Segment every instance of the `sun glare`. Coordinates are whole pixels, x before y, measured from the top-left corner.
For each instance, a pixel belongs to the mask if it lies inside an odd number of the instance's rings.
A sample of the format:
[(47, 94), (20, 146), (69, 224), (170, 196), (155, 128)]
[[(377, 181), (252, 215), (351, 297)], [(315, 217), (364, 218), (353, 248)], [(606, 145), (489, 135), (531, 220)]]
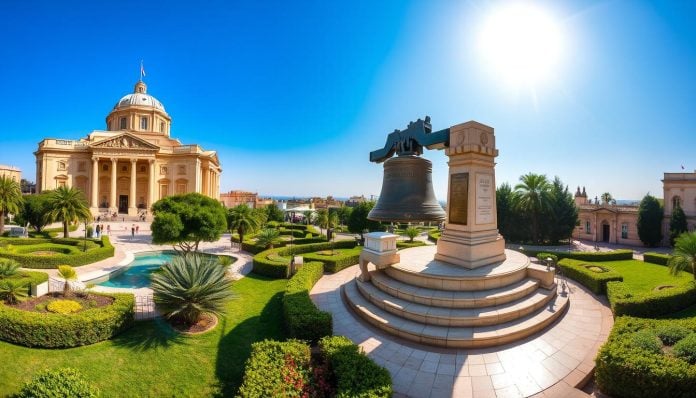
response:
[(527, 4), (512, 4), (495, 9), (486, 19), (480, 32), (478, 43), (485, 67), (496, 76), (505, 80), (506, 84), (517, 86), (535, 86), (547, 79), (555, 72), (560, 60), (563, 46), (561, 29), (554, 19), (543, 9)]

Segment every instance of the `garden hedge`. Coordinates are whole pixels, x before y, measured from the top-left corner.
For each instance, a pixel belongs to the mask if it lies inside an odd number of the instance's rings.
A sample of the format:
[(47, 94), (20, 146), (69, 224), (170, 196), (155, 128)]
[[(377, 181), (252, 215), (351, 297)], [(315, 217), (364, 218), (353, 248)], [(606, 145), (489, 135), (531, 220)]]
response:
[(313, 286), (323, 276), (324, 266), (319, 262), (310, 262), (303, 265), (301, 269), (288, 281), (282, 302), (283, 302), (284, 323), (289, 337), (314, 342), (325, 336), (329, 336), (333, 333), (332, 324), (332, 317), (330, 313), (319, 310), (310, 299), (309, 293)]
[(289, 256), (291, 252), (295, 255), (330, 249), (332, 246), (337, 249), (342, 248), (352, 248), (356, 246), (356, 241), (338, 241), (336, 242), (326, 242), (298, 245), (294, 245), (291, 247), (283, 247), (266, 250), (256, 254), (253, 258), (253, 271), (258, 274), (275, 278), (287, 278), (288, 274), (289, 260), (272, 260), (268, 257), (273, 255), (280, 256)]
[(134, 296), (130, 294), (103, 294), (115, 298), (113, 303), (108, 306), (89, 309), (72, 315), (65, 315), (24, 311), (0, 304), (0, 340), (30, 347), (53, 348), (66, 348), (91, 344), (111, 338), (131, 326), (134, 320)]
[(631, 397), (638, 398), (667, 397), (696, 397), (696, 367), (677, 357), (658, 352), (652, 352), (635, 344), (634, 337), (638, 331), (656, 331), (662, 327), (679, 326), (696, 332), (696, 318), (678, 319), (644, 319), (624, 316), (616, 319), (611, 334), (596, 356), (595, 380), (601, 391), (615, 398)]
[(441, 231), (438, 230), (438, 229), (435, 229), (428, 231), (427, 237), (428, 235), (428, 240), (433, 241), (431, 242), (437, 243), (437, 242), (441, 235)]
[[(662, 254), (653, 252), (647, 252), (643, 254), (644, 262), (656, 264), (660, 265), (664, 265), (666, 266), (671, 256), (666, 254)], [(688, 269), (685, 271), (690, 272)]]
[(329, 336), (320, 340), (319, 345), (321, 351), (327, 358), (336, 380), (336, 397), (343, 398), (361, 397), (368, 398), (374, 398), (391, 397), (393, 392), (391, 376), (387, 370), (378, 365), (365, 355), (358, 346), (354, 344), (347, 338), (343, 336)]
[(412, 241), (414, 242), (402, 241), (397, 241), (397, 249), (404, 249), (416, 247), (425, 246), (426, 244), (425, 242), (417, 240)]
[(11, 277), (7, 278), (0, 278), (0, 281), (5, 280), (13, 280), (17, 281), (26, 282), (28, 291), (30, 294), (32, 287), (48, 281), (48, 274), (44, 272), (30, 271), (20, 271)]
[[(344, 252), (330, 256), (325, 256), (315, 252), (304, 254), (304, 261), (316, 261), (324, 263), (324, 269), (328, 272), (334, 273), (356, 264), (359, 262), (359, 257), (363, 247), (354, 247), (350, 249), (340, 249)], [(355, 246), (355, 242), (351, 242), (354, 246)]]
[(626, 315), (641, 317), (655, 317), (680, 311), (696, 303), (696, 282), (692, 281), (683, 286), (678, 286), (660, 290), (638, 293), (633, 292), (622, 283), (616, 282), (607, 283), (607, 295), (613, 312), (615, 317)]
[[(75, 267), (93, 263), (114, 256), (114, 248), (111, 244), (108, 236), (104, 236), (98, 240), (87, 239), (87, 252), (82, 251), (83, 240), (72, 238), (51, 238), (47, 244), (44, 239), (23, 239), (26, 241), (32, 241), (32, 246), (20, 245), (9, 250), (5, 249), (0, 251), (0, 257), (13, 259), (21, 264), (24, 268), (45, 269), (53, 269), (60, 265), (69, 265)], [(45, 256), (33, 255), (26, 251), (40, 251), (43, 250), (54, 251), (58, 250), (61, 252), (50, 256)], [(37, 240), (41, 242), (36, 244)]]
[(603, 262), (610, 261), (629, 260), (633, 259), (633, 250), (623, 249), (606, 252), (581, 252), (577, 251), (573, 252), (561, 251), (550, 251), (546, 249), (540, 250), (531, 250), (522, 248), (523, 249), (518, 250), (528, 256), (537, 257), (537, 253), (551, 253), (557, 256), (559, 260), (568, 258), (578, 260), (592, 262)]
[(623, 277), (615, 271), (609, 269), (605, 272), (598, 273), (590, 270), (584, 265), (598, 266), (594, 264), (586, 264), (582, 261), (570, 259), (562, 259), (558, 264), (565, 276), (566, 276), (578, 282), (589, 289), (596, 294), (605, 294), (607, 290), (607, 282), (619, 282), (623, 281)]
[[(302, 342), (295, 340), (283, 342), (268, 340), (252, 343), (251, 355), (246, 362), (242, 385), (239, 390), (239, 397), (244, 398), (288, 397), (301, 396), (301, 386), (305, 383), (308, 376), (311, 356), (309, 346)], [(293, 378), (288, 370), (290, 363), (303, 370), (299, 372), (293, 372)], [(292, 383), (287, 379), (292, 377)], [(300, 377), (300, 383), (295, 379)]]

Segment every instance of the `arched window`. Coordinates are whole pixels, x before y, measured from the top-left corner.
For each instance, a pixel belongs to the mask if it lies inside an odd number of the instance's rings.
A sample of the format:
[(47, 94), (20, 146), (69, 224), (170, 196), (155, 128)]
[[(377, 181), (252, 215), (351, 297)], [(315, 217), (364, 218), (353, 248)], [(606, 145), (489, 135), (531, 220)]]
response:
[(127, 128), (127, 119), (125, 117), (121, 117), (120, 120), (120, 129), (122, 130)]
[(148, 118), (146, 117), (141, 117), (140, 122), (140, 129), (143, 130), (147, 130), (148, 128)]
[(678, 196), (674, 196), (672, 199), (672, 208), (681, 207), (681, 198)]
[(164, 133), (165, 131), (165, 124), (164, 122), (160, 122), (160, 132)]

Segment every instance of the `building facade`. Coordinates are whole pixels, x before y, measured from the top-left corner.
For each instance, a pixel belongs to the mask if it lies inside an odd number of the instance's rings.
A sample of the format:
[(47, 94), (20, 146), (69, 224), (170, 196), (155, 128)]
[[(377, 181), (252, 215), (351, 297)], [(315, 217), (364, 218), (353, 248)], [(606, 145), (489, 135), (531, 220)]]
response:
[(250, 192), (237, 190), (233, 190), (226, 193), (220, 193), (220, 200), (226, 208), (232, 208), (241, 205), (246, 205), (251, 208), (257, 208), (258, 194)]
[(127, 214), (131, 216), (146, 212), (154, 202), (169, 195), (196, 192), (219, 200), (219, 188), (222, 169), (216, 152), (205, 150), (197, 145), (182, 145), (180, 141), (170, 137), (171, 119), (161, 102), (147, 93), (147, 87), (143, 81), (137, 81), (134, 92), (120, 99), (106, 118), (106, 130), (95, 130), (86, 137), (78, 140), (60, 139), (45, 139), (41, 141), (35, 154), (37, 192), (54, 189), (61, 186), (74, 187), (82, 191), (88, 199), (92, 214)]
[(638, 237), (637, 225), (638, 206), (620, 205), (610, 203), (588, 200), (585, 188), (580, 191), (579, 186), (575, 194), (575, 202), (578, 209), (579, 224), (573, 231), (573, 238), (577, 239), (618, 244), (639, 246), (643, 244)]
[(19, 183), (21, 180), (21, 171), (19, 168), (11, 166), (4, 165), (0, 165), (0, 177), (3, 177), (8, 178)]
[(692, 173), (664, 173), (663, 181), (664, 214), (663, 231), (663, 235), (668, 241), (669, 235), (669, 221), (673, 211), (676, 206), (680, 206), (686, 215), (689, 232), (696, 230), (696, 172)]

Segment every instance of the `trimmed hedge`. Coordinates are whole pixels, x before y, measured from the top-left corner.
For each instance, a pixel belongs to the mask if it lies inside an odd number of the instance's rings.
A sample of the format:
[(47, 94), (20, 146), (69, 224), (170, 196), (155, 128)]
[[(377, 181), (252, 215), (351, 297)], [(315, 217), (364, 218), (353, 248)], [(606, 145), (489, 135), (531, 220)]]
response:
[(372, 398), (391, 397), (393, 392), (391, 376), (387, 370), (378, 365), (363, 353), (359, 347), (343, 336), (330, 336), (322, 339), (319, 343), (320, 349), (327, 359), (335, 377), (337, 386), (336, 397), (341, 398), (348, 398), (357, 397)]
[(692, 281), (685, 285), (660, 290), (641, 293), (634, 293), (627, 287), (623, 283), (613, 282), (607, 284), (607, 295), (613, 312), (615, 317), (625, 315), (629, 315), (639, 317), (655, 317), (679, 311), (684, 309), (696, 303), (696, 282)]
[(660, 320), (635, 318), (626, 316), (617, 318), (611, 333), (607, 341), (600, 350), (596, 358), (595, 379), (601, 391), (613, 397), (619, 398), (624, 397), (646, 398), (659, 397), (696, 397), (696, 367), (681, 359), (658, 352), (651, 352), (635, 345), (633, 337), (636, 332), (646, 330), (657, 330), (662, 327), (673, 325), (684, 327), (692, 331), (696, 331), (696, 318), (691, 318), (679, 320), (671, 319)]
[[(671, 256), (666, 254), (662, 254), (653, 252), (647, 252), (643, 254), (644, 262), (656, 264), (660, 265), (664, 265), (666, 266)], [(691, 272), (688, 269), (684, 271)]]
[(54, 348), (66, 348), (91, 344), (111, 338), (131, 326), (134, 320), (134, 296), (130, 294), (103, 294), (115, 299), (113, 303), (108, 306), (89, 309), (72, 315), (65, 315), (24, 311), (0, 304), (0, 339), (15, 344), (31, 347)]
[(433, 241), (431, 242), (437, 243), (441, 235), (441, 231), (438, 230), (438, 229), (435, 229), (428, 231), (427, 237), (428, 235), (428, 240)]
[(18, 238), (4, 237), (0, 239), (0, 247), (3, 247), (7, 245), (17, 246), (28, 245), (40, 244), (45, 243), (51, 243), (52, 239), (48, 238)]
[(559, 260), (568, 258), (570, 259), (593, 262), (600, 262), (624, 260), (629, 260), (633, 259), (633, 250), (623, 249), (606, 252), (577, 252), (549, 251), (544, 249), (538, 250), (520, 249), (521, 252), (528, 256), (535, 257), (540, 253), (551, 253), (557, 256)]
[[(620, 274), (612, 270), (600, 273), (592, 271), (586, 267), (584, 262), (578, 260), (568, 259), (564, 259), (558, 262), (558, 265), (566, 276), (578, 282), (589, 289), (596, 294), (605, 294), (607, 291), (607, 282), (622, 282), (623, 278)], [(586, 264), (592, 266), (596, 266), (593, 264)]]
[(301, 269), (288, 281), (282, 302), (283, 302), (284, 324), (289, 337), (314, 342), (325, 336), (329, 336), (333, 333), (332, 324), (332, 316), (329, 312), (320, 311), (310, 299), (309, 293), (313, 286), (323, 276), (324, 266), (319, 262), (310, 262), (303, 265)]
[(36, 286), (40, 284), (48, 281), (48, 274), (44, 272), (30, 271), (20, 271), (15, 275), (8, 278), (0, 278), (0, 281), (5, 280), (12, 280), (19, 281), (27, 283), (27, 288), (30, 295), (32, 287)]
[[(23, 239), (33, 241), (33, 246), (20, 246), (11, 251), (4, 250), (0, 251), (0, 257), (13, 259), (21, 264), (24, 268), (45, 269), (53, 269), (60, 265), (69, 265), (75, 267), (93, 263), (114, 256), (114, 248), (111, 244), (108, 236), (104, 236), (99, 240), (87, 240), (87, 246), (88, 248), (86, 252), (82, 251), (83, 240), (72, 238), (53, 238), (47, 243), (43, 242), (36, 245), (36, 239)], [(54, 251), (59, 248), (64, 252), (49, 256), (38, 256), (25, 251), (38, 251), (43, 250)]]
[(283, 261), (269, 259), (269, 256), (275, 254), (278, 256), (289, 256), (291, 251), (295, 255), (330, 249), (332, 244), (335, 249), (346, 248), (352, 248), (356, 246), (356, 241), (340, 241), (332, 243), (327, 242), (299, 245), (294, 245), (291, 247), (283, 247), (266, 250), (256, 254), (253, 258), (253, 272), (258, 274), (275, 278), (287, 278), (288, 274), (289, 260)]
[[(252, 343), (251, 356), (246, 362), (242, 386), (240, 388), (238, 397), (247, 398), (288, 397), (301, 396), (302, 390), (294, 383), (288, 383), (285, 379), (289, 372), (284, 372), (288, 366), (290, 362), (300, 369), (295, 375), (303, 381), (299, 384), (305, 384), (308, 377), (311, 357), (309, 348), (305, 343), (295, 340), (283, 342), (268, 340)], [(294, 376), (292, 381), (296, 381)]]
[[(329, 256), (322, 255), (317, 252), (308, 253), (303, 256), (304, 261), (316, 261), (324, 263), (324, 269), (328, 272), (334, 273), (356, 264), (359, 262), (359, 257), (363, 247), (354, 247), (350, 249), (337, 249), (339, 250), (344, 250), (338, 254)], [(350, 242), (354, 244), (356, 242)]]
[(425, 246), (426, 244), (425, 242), (417, 240), (412, 241), (414, 242), (402, 241), (397, 241), (397, 249), (404, 249), (416, 247)]

